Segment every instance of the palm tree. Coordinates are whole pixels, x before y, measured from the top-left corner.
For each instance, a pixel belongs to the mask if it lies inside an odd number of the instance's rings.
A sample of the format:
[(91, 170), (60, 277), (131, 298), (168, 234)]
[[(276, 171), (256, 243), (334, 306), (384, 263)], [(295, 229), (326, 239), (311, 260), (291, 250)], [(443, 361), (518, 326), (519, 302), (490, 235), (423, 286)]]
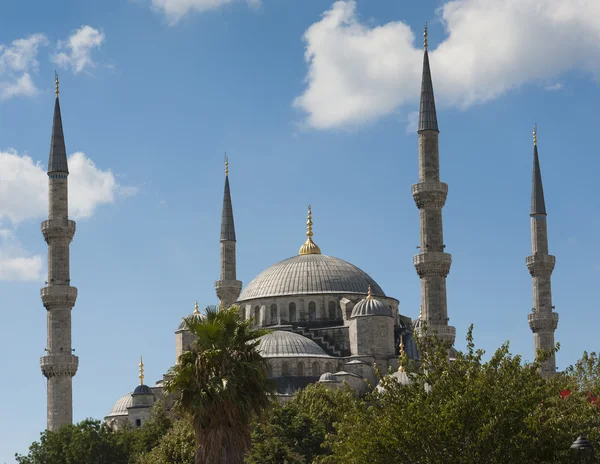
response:
[(193, 424), (198, 447), (195, 458), (195, 464), (242, 464), (245, 453), (250, 445), (250, 420), (270, 405), (273, 388), (267, 377), (267, 363), (257, 350), (258, 338), (267, 332), (251, 328), (251, 321), (245, 321), (240, 317), (239, 308), (234, 306), (223, 310), (213, 307), (206, 308), (204, 317), (192, 316), (185, 319), (186, 326), (196, 338), (189, 350), (183, 353), (176, 364), (170, 371), (166, 385), (167, 392), (174, 394), (174, 406), (177, 411), (190, 417)]

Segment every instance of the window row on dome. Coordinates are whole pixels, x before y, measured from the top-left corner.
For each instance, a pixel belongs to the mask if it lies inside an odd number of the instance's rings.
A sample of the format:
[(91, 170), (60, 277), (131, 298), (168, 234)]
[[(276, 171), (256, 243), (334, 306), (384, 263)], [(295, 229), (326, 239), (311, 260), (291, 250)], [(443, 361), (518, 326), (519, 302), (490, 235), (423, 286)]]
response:
[[(298, 304), (295, 302), (291, 302), (286, 305), (280, 305), (273, 303), (269, 306), (263, 305), (255, 305), (249, 314), (245, 314), (246, 318), (252, 317), (255, 324), (260, 326), (281, 324), (306, 321), (310, 322), (318, 320), (342, 320), (341, 310), (337, 302), (333, 300), (329, 300), (326, 307), (322, 303), (319, 312), (317, 312), (317, 302), (313, 301), (309, 301), (307, 305), (307, 310), (303, 315), (303, 312), (298, 310)], [(261, 311), (264, 306), (265, 312)]]
[(327, 362), (325, 364), (314, 361), (313, 363), (300, 361), (299, 362), (293, 361), (269, 360), (268, 365), (268, 377), (275, 377), (298, 376), (311, 376), (316, 377), (326, 372), (331, 372), (343, 370), (343, 363), (339, 362), (336, 369), (335, 363)]

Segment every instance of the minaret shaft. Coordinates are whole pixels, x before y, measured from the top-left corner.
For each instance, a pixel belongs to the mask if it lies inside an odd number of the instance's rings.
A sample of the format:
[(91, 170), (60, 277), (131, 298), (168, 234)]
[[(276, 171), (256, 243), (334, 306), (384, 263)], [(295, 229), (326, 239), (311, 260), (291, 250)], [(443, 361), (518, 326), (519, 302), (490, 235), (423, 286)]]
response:
[(220, 280), (215, 282), (215, 288), (217, 295), (220, 300), (220, 308), (227, 308), (234, 304), (237, 300), (240, 294), (242, 286), (242, 282), (237, 280), (236, 269), (236, 239), (233, 212), (228, 175), (229, 171), (229, 165), (226, 159), (226, 175), (223, 202), (220, 247)]
[(51, 431), (72, 423), (72, 377), (76, 374), (78, 366), (78, 358), (72, 354), (71, 325), (71, 311), (77, 298), (77, 289), (70, 284), (69, 246), (75, 232), (75, 222), (68, 219), (68, 171), (57, 88), (51, 145), (48, 169), (49, 185), (49, 207), (48, 220), (42, 222), (42, 232), (48, 245), (48, 277), (47, 286), (41, 289), (41, 297), (47, 312), (47, 340), (46, 355), (39, 360), (43, 375), (47, 378), (47, 428)]
[[(529, 325), (534, 335), (534, 347), (537, 358), (538, 350), (552, 351), (555, 347), (554, 333), (558, 324), (558, 314), (553, 311), (551, 284), (551, 277), (555, 264), (555, 257), (549, 254), (548, 245), (547, 219), (537, 145), (537, 132), (534, 128), (534, 161), (532, 181), (532, 196), (530, 217), (531, 227), (532, 255), (526, 258), (526, 263), (532, 278), (533, 310), (528, 316)], [(556, 363), (555, 356), (553, 355), (541, 364), (541, 373), (546, 376), (556, 374)]]
[(453, 343), (455, 338), (455, 328), (448, 325), (448, 319), (446, 280), (451, 264), (451, 255), (444, 251), (445, 247), (443, 233), (442, 209), (446, 201), (448, 188), (447, 184), (440, 182), (439, 161), (439, 133), (427, 47), (427, 30), (425, 30), (425, 47), (423, 67), (418, 134), (419, 158), (419, 183), (412, 186), (412, 193), (416, 204), (420, 211), (420, 253), (414, 256), (414, 264), (421, 281), (422, 302), (420, 319), (425, 322), (429, 333), (436, 334), (439, 339)]

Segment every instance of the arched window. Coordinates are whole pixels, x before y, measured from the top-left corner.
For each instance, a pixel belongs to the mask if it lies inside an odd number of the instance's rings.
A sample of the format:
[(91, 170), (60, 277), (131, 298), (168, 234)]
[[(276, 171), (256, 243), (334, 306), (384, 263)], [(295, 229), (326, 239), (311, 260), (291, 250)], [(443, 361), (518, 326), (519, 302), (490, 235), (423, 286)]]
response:
[(270, 308), (271, 314), (271, 323), (273, 324), (277, 324), (278, 322), (277, 306), (276, 304), (272, 304)]
[(327, 363), (325, 368), (327, 373), (328, 372), (333, 373), (332, 366), (332, 364), (328, 362)]
[(260, 307), (258, 306), (256, 306), (254, 310), (254, 324), (256, 325), (260, 325)]
[(281, 375), (284, 376), (289, 376), (289, 368), (287, 363), (283, 363), (281, 366)]
[(314, 301), (310, 301), (308, 307), (309, 317), (309, 321), (314, 321), (316, 318), (316, 304)]
[(338, 371), (343, 371), (343, 365), (344, 364), (340, 363), (338, 365)]
[(312, 376), (319, 376), (320, 374), (320, 367), (318, 363), (317, 362), (313, 362), (312, 367)]
[(291, 302), (289, 305), (289, 322), (293, 322), (296, 321), (296, 304), (295, 302)]
[(304, 376), (304, 364), (301, 362), (297, 364), (297, 375), (300, 376)]
[(336, 305), (335, 301), (330, 301), (329, 304), (328, 313), (329, 311), (329, 319), (334, 320), (337, 318), (336, 311)]

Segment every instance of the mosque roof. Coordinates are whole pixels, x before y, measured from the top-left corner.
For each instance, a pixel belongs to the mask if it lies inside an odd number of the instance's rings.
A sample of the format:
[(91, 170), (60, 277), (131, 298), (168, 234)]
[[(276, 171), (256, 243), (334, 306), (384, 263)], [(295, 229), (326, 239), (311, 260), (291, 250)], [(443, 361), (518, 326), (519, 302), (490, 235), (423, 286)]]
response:
[(287, 331), (274, 331), (260, 337), (259, 342), (258, 349), (263, 357), (284, 357), (323, 356), (330, 357), (317, 343), (310, 339), (301, 335)]
[(128, 414), (128, 408), (132, 406), (133, 402), (132, 393), (130, 392), (118, 400), (114, 405), (107, 417), (120, 416)]
[(321, 254), (303, 254), (286, 259), (273, 265), (261, 273), (250, 282), (243, 291), (238, 301), (242, 301), (268, 297), (309, 294), (366, 294), (370, 285), (374, 295), (386, 297), (380, 286), (366, 273), (352, 264), (337, 258)]

